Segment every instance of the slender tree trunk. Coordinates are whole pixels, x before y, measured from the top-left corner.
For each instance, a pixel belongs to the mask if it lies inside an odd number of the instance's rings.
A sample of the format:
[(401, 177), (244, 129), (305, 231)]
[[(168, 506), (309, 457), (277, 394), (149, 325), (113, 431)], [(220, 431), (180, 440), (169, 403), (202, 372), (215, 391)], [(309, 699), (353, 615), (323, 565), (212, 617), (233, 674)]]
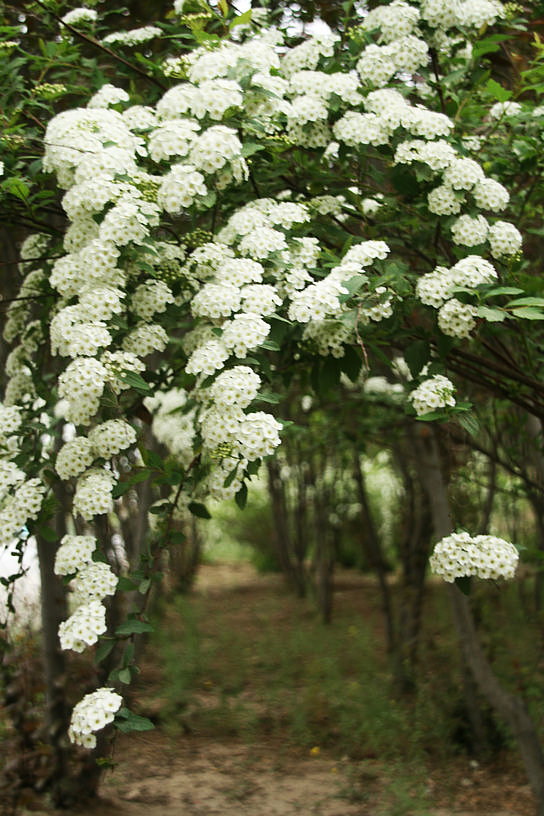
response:
[[(333, 578), (336, 546), (335, 531), (330, 522), (328, 515), (331, 499), (331, 491), (324, 483), (319, 490), (317, 486), (317, 477), (312, 463), (310, 469), (310, 478), (316, 489), (314, 496), (314, 506), (315, 546), (314, 557), (316, 598), (323, 623), (328, 624), (332, 621), (333, 601)], [(323, 474), (325, 470), (324, 463), (322, 463), (319, 472)]]
[(386, 628), (387, 648), (390, 655), (395, 649), (395, 638), (393, 610), (390, 588), (387, 580), (385, 559), (379, 538), (373, 520), (367, 493), (364, 475), (362, 470), (359, 451), (354, 452), (354, 474), (357, 487), (359, 500), (362, 508), (362, 517), (364, 530), (361, 540), (369, 566), (375, 571), (380, 588), (382, 603), (382, 609)]
[(410, 453), (397, 447), (396, 452), (396, 459), (403, 478), (406, 500), (406, 511), (399, 536), (399, 551), (402, 569), (402, 578), (400, 589), (397, 635), (397, 646), (398, 658), (401, 662), (399, 677), (402, 690), (409, 691), (414, 689), (417, 679), (417, 660), (423, 608), (426, 568), (430, 550), (432, 534), (432, 523), (427, 495), (414, 473), (414, 452), (416, 465), (420, 458), (417, 448), (417, 441), (410, 439), (409, 444)]
[(62, 806), (65, 802), (65, 787), (62, 782), (68, 778), (66, 738), (70, 715), (66, 700), (66, 657), (60, 646), (58, 631), (60, 623), (68, 617), (66, 589), (61, 577), (54, 573), (55, 556), (61, 539), (67, 532), (66, 527), (68, 497), (62, 484), (58, 482), (54, 489), (57, 508), (54, 523), (56, 538), (52, 541), (45, 540), (41, 535), (36, 536), (40, 576), (41, 629), (42, 653), (46, 693), (46, 717), (47, 739), (50, 750), (50, 789), (54, 804)]
[(302, 598), (305, 592), (305, 585), (301, 585), (297, 571), (294, 566), (291, 555), (293, 550), (286, 502), (285, 489), (281, 478), (279, 465), (277, 461), (271, 459), (267, 464), (269, 489), (274, 517), (275, 538), (276, 550), (280, 566), (290, 587)]
[[(536, 816), (544, 816), (544, 757), (534, 724), (524, 702), (502, 688), (483, 651), (471, 612), (468, 597), (462, 593), (456, 585), (448, 586), (454, 620), (464, 657), (481, 692), (502, 720), (506, 722), (516, 738), (531, 788), (537, 803)], [(453, 532), (447, 491), (441, 468), (439, 452), (435, 433), (426, 428), (427, 437), (425, 441), (426, 456), (420, 471), (424, 485), (429, 497), (435, 533), (437, 540)]]

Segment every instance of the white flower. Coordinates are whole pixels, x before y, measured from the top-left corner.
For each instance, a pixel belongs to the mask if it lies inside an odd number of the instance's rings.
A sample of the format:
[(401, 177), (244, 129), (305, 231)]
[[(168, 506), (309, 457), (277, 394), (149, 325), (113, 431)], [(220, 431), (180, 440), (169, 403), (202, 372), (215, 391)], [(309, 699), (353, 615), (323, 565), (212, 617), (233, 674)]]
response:
[(452, 337), (465, 338), (469, 337), (472, 330), (476, 325), (476, 308), (469, 304), (461, 303), (457, 298), (452, 298), (445, 303), (440, 309), (438, 315), (438, 324), (441, 331), (445, 334)]
[(63, 22), (69, 25), (76, 26), (82, 23), (91, 23), (95, 22), (98, 16), (97, 12), (93, 9), (83, 7), (79, 7), (70, 11), (61, 18)]
[(55, 558), (54, 572), (58, 575), (70, 575), (75, 573), (87, 564), (92, 561), (92, 555), (96, 548), (96, 539), (92, 536), (79, 536), (66, 534), (61, 540), (61, 545), (57, 551)]
[(481, 215), (474, 217), (465, 214), (459, 217), (454, 223), (451, 228), (452, 238), (456, 244), (471, 247), (483, 244), (486, 240), (489, 230), (489, 225), (486, 219)]
[(108, 724), (113, 721), (115, 714), (121, 706), (123, 698), (111, 688), (102, 687), (84, 697), (74, 708), (68, 733), (71, 742), (90, 749), (96, 747), (96, 739), (94, 732), (100, 730)]
[(100, 601), (92, 600), (77, 608), (75, 612), (65, 621), (59, 625), (59, 637), (61, 648), (65, 650), (70, 649), (79, 653), (83, 652), (86, 646), (90, 646), (97, 642), (99, 636), (106, 631), (106, 609)]
[(136, 432), (133, 427), (123, 420), (119, 419), (112, 419), (94, 427), (89, 433), (88, 440), (91, 446), (95, 456), (107, 459), (117, 454), (135, 444), (137, 437)]
[(85, 520), (89, 521), (96, 515), (107, 514), (113, 510), (113, 501), (111, 493), (116, 480), (114, 476), (110, 471), (98, 468), (92, 468), (84, 473), (78, 480), (73, 501), (74, 510), (80, 513)]
[(493, 257), (499, 259), (505, 257), (510, 257), (515, 255), (520, 251), (522, 243), (522, 238), (521, 234), (513, 224), (503, 221), (497, 221), (490, 227), (488, 237)]
[(409, 397), (418, 416), (422, 415), (440, 408), (455, 406), (454, 389), (453, 383), (446, 377), (442, 375), (436, 375), (431, 378), (426, 380), (410, 393)]
[(521, 104), (511, 101), (506, 101), (504, 102), (496, 102), (491, 108), (489, 112), (490, 118), (495, 120), (515, 116), (521, 112), (522, 108)]
[(454, 582), (457, 578), (475, 576), (480, 578), (496, 580), (500, 578), (510, 579), (514, 577), (519, 557), (517, 550), (511, 543), (492, 535), (480, 535), (473, 538), (466, 532), (452, 534), (443, 538), (435, 546), (430, 559), (431, 570), (449, 583)]

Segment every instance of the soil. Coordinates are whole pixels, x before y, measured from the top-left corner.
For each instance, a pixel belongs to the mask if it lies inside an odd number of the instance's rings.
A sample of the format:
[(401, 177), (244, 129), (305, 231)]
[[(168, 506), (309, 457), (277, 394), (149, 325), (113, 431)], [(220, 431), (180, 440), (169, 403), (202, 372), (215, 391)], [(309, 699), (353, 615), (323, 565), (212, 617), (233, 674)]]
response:
[[(77, 813), (58, 812), (58, 816), (248, 816), (380, 816), (520, 816), (532, 816), (535, 806), (522, 769), (515, 754), (504, 752), (491, 763), (480, 764), (462, 755), (445, 766), (432, 766), (423, 771), (431, 808), (417, 809), (394, 795), (395, 771), (377, 758), (356, 761), (317, 747), (310, 750), (294, 747), (275, 738), (262, 737), (249, 742), (223, 736), (218, 738), (189, 732), (175, 738), (157, 730), (116, 738), (114, 756), (115, 768), (106, 772), (101, 783), (100, 799), (87, 809), (78, 809)], [(266, 590), (275, 593), (282, 591), (280, 576), (257, 576), (249, 566), (216, 565), (202, 567), (194, 592), (206, 596), (218, 610), (236, 609), (236, 626), (252, 627), (254, 621), (244, 621), (244, 610), (251, 607), (248, 599)], [(348, 601), (367, 579), (348, 572), (337, 580), (337, 604)], [(142, 700), (152, 686), (159, 670), (150, 666), (144, 669), (146, 684), (142, 691)]]

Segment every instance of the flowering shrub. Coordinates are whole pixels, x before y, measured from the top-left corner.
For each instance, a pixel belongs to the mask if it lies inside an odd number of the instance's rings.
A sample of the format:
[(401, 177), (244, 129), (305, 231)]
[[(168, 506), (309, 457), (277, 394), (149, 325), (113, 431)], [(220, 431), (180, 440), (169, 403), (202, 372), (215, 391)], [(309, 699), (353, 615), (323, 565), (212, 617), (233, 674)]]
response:
[[(170, 24), (176, 33), (192, 25), (195, 48), (165, 55), (154, 66), (163, 89), (158, 100), (105, 82), (83, 106), (64, 110), (50, 120), (43, 138), (43, 167), (61, 191), (66, 224), (61, 244), (41, 233), (28, 237), (22, 248), (20, 296), (10, 305), (3, 335), (11, 345), (1, 422), (2, 542), (18, 536), (25, 526), (39, 533), (50, 514), (51, 474), (73, 489), (73, 517), (87, 523), (115, 512), (124, 493), (144, 478), (162, 478), (172, 493), (153, 509), (154, 554), (172, 543), (173, 522), (181, 512), (207, 516), (205, 500), (235, 497), (244, 504), (247, 480), (281, 443), (282, 420), (261, 405), (273, 401), (290, 372), (307, 368), (346, 376), (354, 383), (368, 360), (367, 349), (405, 347), (416, 386), (403, 404), (418, 415), (455, 406), (455, 384), (443, 374), (451, 347), (474, 341), (497, 321), (543, 318), (543, 303), (505, 286), (521, 266), (521, 234), (508, 219), (509, 190), (477, 160), (482, 141), (504, 121), (520, 115), (521, 103), (490, 100), (473, 142), (444, 103), (440, 62), (457, 76), (461, 89), (479, 63), (472, 51), (484, 28), (505, 19), (505, 6), (497, 1), (395, 0), (370, 12), (343, 36), (326, 30), (295, 43), (259, 15), (224, 19), (210, 8), (203, 19), (187, 17)], [(57, 554), (56, 572), (74, 577), (75, 610), (58, 632), (62, 648), (82, 651), (106, 632), (105, 598), (116, 590), (117, 580), (108, 565), (94, 559), (105, 544), (89, 536), (65, 535)], [(511, 574), (516, 564), (511, 546), (491, 537), (452, 538), (435, 549), (432, 567), (447, 580), (474, 573), (486, 578)], [(85, 697), (75, 708), (69, 737), (80, 745), (94, 747), (94, 732), (112, 721), (121, 697), (106, 688)], [(156, 556), (147, 559), (142, 604), (113, 634), (125, 638), (150, 627), (144, 614)], [(162, 26), (107, 33), (100, 41), (109, 48), (132, 47), (160, 37)], [(24, 441), (28, 426), (38, 421), (51, 438), (73, 425), (74, 435), (57, 448), (46, 445), (29, 456)], [(152, 432), (175, 456), (167, 466), (146, 446), (140, 414), (149, 411)], [(66, 13), (61, 22), (75, 29), (99, 24), (96, 10), (81, 8)], [(412, 344), (423, 340), (426, 352), (416, 365)], [(134, 665), (130, 661), (121, 682), (129, 682)], [(40, 367), (55, 380), (39, 380)], [(46, 346), (49, 368), (41, 359)]]

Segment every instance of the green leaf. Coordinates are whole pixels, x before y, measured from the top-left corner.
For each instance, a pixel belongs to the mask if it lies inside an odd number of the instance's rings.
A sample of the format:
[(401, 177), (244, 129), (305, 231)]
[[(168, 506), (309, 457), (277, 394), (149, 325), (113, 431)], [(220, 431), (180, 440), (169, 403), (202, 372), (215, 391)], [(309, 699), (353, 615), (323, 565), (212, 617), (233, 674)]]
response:
[(248, 490), (247, 486), (244, 482), (235, 496), (235, 500), (238, 507), (242, 510), (245, 508), (247, 502)]
[(117, 628), (115, 634), (119, 636), (122, 635), (127, 635), (154, 631), (153, 626), (147, 622), (137, 619), (132, 619), (124, 622)]
[(342, 371), (347, 375), (351, 382), (356, 382), (361, 370), (362, 361), (356, 350), (351, 346), (346, 346), (344, 356), (339, 359)]
[(24, 201), (28, 198), (30, 191), (29, 187), (18, 177), (10, 177), (3, 182), (1, 186), (8, 193)]
[(232, 30), (236, 26), (246, 24), (250, 22), (252, 17), (252, 10), (250, 9), (238, 16), (230, 23), (229, 30)]
[(118, 712), (114, 721), (114, 726), (124, 733), (129, 733), (132, 731), (145, 731), (154, 729), (154, 725), (150, 719), (137, 715), (132, 712), (127, 710), (129, 715)]
[(281, 401), (278, 395), (271, 392), (261, 392), (257, 395), (256, 399), (260, 401), (266, 402), (272, 404), (277, 404)]
[(148, 383), (143, 378), (141, 375), (133, 371), (125, 370), (120, 373), (119, 376), (124, 382), (135, 390), (141, 393), (150, 393), (151, 389)]
[(544, 320), (544, 312), (543, 312), (536, 308), (528, 307), (521, 307), (519, 308), (512, 309), (512, 316), (518, 318), (522, 319), (535, 320)]
[(477, 315), (481, 317), (490, 322), (501, 322), (505, 320), (507, 315), (503, 310), (490, 308), (486, 306), (482, 305), (477, 308)]
[(246, 158), (256, 153), (265, 149), (264, 145), (253, 142), (245, 142), (242, 147), (241, 152), (242, 157)]
[(130, 478), (130, 482), (132, 485), (146, 481), (150, 477), (152, 473), (151, 469), (145, 468), (136, 469), (132, 474)]
[(118, 673), (118, 677), (119, 681), (125, 684), (130, 684), (132, 677), (129, 667), (121, 669)]
[(418, 375), (430, 358), (430, 348), (429, 343), (423, 340), (417, 340), (408, 346), (404, 352), (404, 356), (412, 377), (417, 377)]
[(128, 577), (126, 576), (120, 576), (118, 579), (117, 589), (120, 591), (133, 591), (137, 588), (137, 584)]
[(236, 477), (238, 470), (238, 466), (237, 466), (233, 468), (224, 481), (224, 487), (226, 487), (230, 486)]
[(425, 422), (439, 420), (445, 420), (450, 418), (448, 414), (442, 409), (437, 409), (415, 417), (416, 421), (423, 421)]
[(484, 298), (486, 299), (493, 296), (519, 294), (523, 292), (523, 290), (517, 287), (501, 286), (503, 287), (497, 287), (490, 290), (484, 294)]
[(471, 586), (471, 576), (462, 576), (464, 577), (459, 577), (455, 579), (455, 584), (460, 590), (464, 594), (468, 596), (470, 594)]
[(122, 667), (125, 668), (129, 667), (133, 660), (135, 652), (135, 646), (133, 642), (129, 642), (123, 654), (122, 663)]
[(512, 96), (512, 92), (506, 89), (494, 80), (490, 78), (486, 85), (486, 89), (489, 94), (495, 99), (501, 102), (507, 101)]
[(363, 275), (355, 275), (348, 280), (341, 283), (343, 287), (348, 290), (348, 293), (340, 295), (339, 298), (340, 302), (345, 302), (362, 288), (368, 280), (367, 276)]
[(209, 191), (204, 197), (200, 198), (200, 202), (204, 207), (209, 208), (213, 207), (216, 201), (217, 197), (216, 192), (212, 190), (213, 191)]
[(100, 640), (96, 649), (94, 657), (94, 665), (97, 665), (109, 655), (113, 649), (116, 643), (115, 639), (104, 639)]
[(162, 457), (157, 453), (155, 451), (146, 449), (145, 448), (141, 450), (143, 460), (146, 465), (156, 470), (162, 470), (164, 465)]
[(437, 346), (437, 350), (441, 358), (446, 358), (454, 344), (454, 338), (440, 333), (438, 334), (436, 342)]
[(247, 465), (246, 471), (249, 477), (256, 475), (258, 473), (261, 463), (261, 459), (258, 459), (251, 462)]
[(196, 502), (191, 502), (188, 506), (189, 511), (195, 516), (199, 518), (206, 519), (210, 519), (211, 515), (210, 513), (204, 504)]
[(124, 482), (119, 482), (113, 486), (111, 493), (113, 499), (119, 498), (127, 492), (131, 487), (131, 481), (126, 481)]
[(272, 340), (266, 340), (260, 344), (260, 347), (266, 349), (274, 351), (278, 351), (281, 349), (280, 348), (279, 344)]
[(342, 370), (338, 359), (330, 357), (326, 357), (322, 365), (319, 375), (319, 391), (326, 393), (338, 387)]
[(145, 595), (149, 588), (151, 584), (151, 579), (149, 578), (144, 578), (140, 583), (138, 587), (138, 592), (143, 595)]
[(469, 412), (462, 412), (457, 417), (459, 423), (470, 436), (475, 437), (478, 435), (480, 428), (479, 422), (473, 414)]
[(536, 297), (532, 297), (528, 296), (511, 301), (506, 304), (505, 308), (512, 308), (522, 306), (527, 306), (544, 307), (544, 298)]

